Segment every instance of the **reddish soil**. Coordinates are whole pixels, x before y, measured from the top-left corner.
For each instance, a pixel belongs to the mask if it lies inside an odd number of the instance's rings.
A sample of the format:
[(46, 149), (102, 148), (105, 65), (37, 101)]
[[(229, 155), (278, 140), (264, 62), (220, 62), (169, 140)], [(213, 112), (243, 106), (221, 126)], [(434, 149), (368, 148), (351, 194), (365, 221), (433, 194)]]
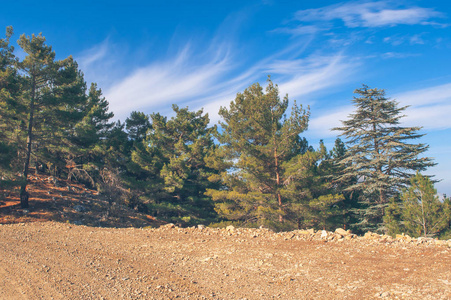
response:
[[(0, 220), (4, 223), (17, 223), (0, 225), (0, 299), (296, 299), (451, 299), (451, 247), (447, 244), (395, 241), (390, 243), (375, 239), (356, 238), (327, 240), (320, 237), (321, 232), (309, 236), (301, 232), (275, 233), (265, 229), (251, 229), (175, 228), (170, 224), (157, 228), (158, 222), (118, 205), (113, 209), (95, 193), (86, 193), (81, 186), (70, 184), (77, 188), (72, 192), (41, 182), (30, 190), (32, 196), (28, 213), (10, 205), (19, 200), (9, 197), (2, 203)], [(75, 205), (82, 205), (90, 209), (84, 212), (74, 210)], [(77, 220), (85, 225), (73, 225)]]
[[(66, 180), (58, 180), (57, 186), (53, 183), (52, 178), (47, 175), (29, 175), (30, 184), (28, 190), (30, 196), (28, 209), (20, 209), (19, 191), (17, 187), (14, 191), (0, 191), (0, 224), (8, 224), (26, 222), (31, 222), (54, 221), (80, 224), (92, 226), (109, 227), (134, 227), (157, 226), (166, 223), (155, 220), (152, 216), (140, 214), (133, 210), (116, 203), (110, 203), (101, 195), (94, 190), (87, 189), (84, 185)], [(80, 206), (87, 211), (76, 211)]]

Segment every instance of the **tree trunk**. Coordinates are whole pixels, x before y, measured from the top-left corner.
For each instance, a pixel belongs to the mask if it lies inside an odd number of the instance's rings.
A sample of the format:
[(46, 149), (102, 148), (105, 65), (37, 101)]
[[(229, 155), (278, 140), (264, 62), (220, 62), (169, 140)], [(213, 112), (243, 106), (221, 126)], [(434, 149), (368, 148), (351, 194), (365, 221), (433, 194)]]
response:
[(426, 221), (424, 208), (423, 193), (421, 192), (420, 200), (421, 202), (422, 218), (422, 223), (424, 236), (426, 239), (427, 235), (427, 232)]
[[(275, 167), (276, 179), (276, 183), (277, 189), (279, 189), (280, 183), (280, 173), (279, 166), (278, 162), (277, 149), (274, 151)], [(279, 191), (277, 191), (277, 197), (279, 209), (282, 210), (282, 206), (283, 206), (281, 195)], [(283, 217), (280, 213), (279, 216), (279, 221), (281, 224), (284, 220), (283, 221)]]
[(27, 150), (26, 155), (23, 172), (23, 181), (20, 192), (21, 208), (28, 208), (29, 204), (28, 201), (29, 195), (27, 191), (28, 179), (29, 166), (30, 162), (32, 148), (33, 132), (33, 121), (34, 113), (35, 95), (36, 83), (35, 76), (32, 74), (31, 98), (30, 105), (30, 111), (28, 123), (27, 138)]

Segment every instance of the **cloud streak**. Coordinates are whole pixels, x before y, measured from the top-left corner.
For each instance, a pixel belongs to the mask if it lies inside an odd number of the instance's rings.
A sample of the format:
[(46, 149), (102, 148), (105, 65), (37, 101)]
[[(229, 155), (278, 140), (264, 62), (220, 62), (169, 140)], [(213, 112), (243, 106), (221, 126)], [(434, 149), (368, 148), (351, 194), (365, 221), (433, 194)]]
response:
[[(270, 74), (275, 82), (279, 84), (279, 88), (282, 94), (288, 93), (291, 99), (314, 93), (328, 87), (337, 85), (347, 80), (353, 73), (357, 65), (350, 62), (349, 58), (341, 54), (336, 54), (327, 56), (315, 54), (301, 58), (303, 48), (296, 44), (287, 47), (244, 68), (238, 54), (233, 51), (232, 44), (220, 43), (216, 40), (203, 52), (195, 51), (193, 46), (187, 45), (175, 55), (162, 60), (155, 60), (143, 67), (133, 70), (110, 85), (105, 92), (106, 99), (109, 101), (111, 110), (115, 112), (116, 118), (123, 120), (134, 110), (150, 113), (158, 111), (164, 114), (171, 114), (171, 104), (177, 104), (181, 106), (188, 106), (192, 109), (199, 109), (203, 107), (205, 112), (209, 113), (212, 123), (216, 123), (219, 119), (218, 113), (220, 106), (227, 106), (235, 97), (237, 93), (242, 91), (252, 83), (259, 81), (264, 84), (265, 77)], [(85, 61), (92, 62), (91, 69), (95, 69), (96, 64), (104, 65), (101, 55), (96, 53), (110, 52), (108, 49), (101, 51), (92, 51), (91, 59)]]
[[(400, 106), (410, 106), (405, 112), (405, 117), (400, 120), (403, 126), (422, 126), (426, 131), (435, 130), (451, 129), (451, 123), (448, 118), (451, 114), (451, 83), (440, 85), (396, 94), (392, 96), (386, 95), (398, 102)], [(338, 108), (332, 111), (320, 112), (320, 115), (311, 119), (309, 126), (309, 131), (311, 135), (320, 138), (325, 138), (339, 135), (338, 131), (331, 131), (332, 128), (341, 126), (341, 120), (346, 120), (350, 114), (354, 112), (354, 107), (350, 105)]]
[(133, 110), (138, 110), (147, 112), (151, 112), (166, 106), (170, 107), (172, 103), (188, 102), (198, 96), (209, 91), (222, 76), (230, 69), (231, 65), (230, 59), (226, 53), (221, 53), (219, 50), (207, 60), (200, 62), (190, 51), (189, 46), (187, 46), (172, 59), (168, 59), (162, 62), (154, 62), (145, 67), (134, 71), (128, 76), (119, 80), (106, 92), (106, 96), (110, 103), (112, 110), (120, 112), (119, 117), (122, 117)]
[(448, 118), (451, 114), (451, 83), (445, 84), (417, 90), (396, 94), (392, 97), (395, 99), (403, 106), (410, 106), (406, 111), (407, 116), (404, 121), (407, 124), (414, 126), (422, 126), (428, 130), (436, 130), (451, 129), (451, 123)]
[(375, 2), (351, 2), (327, 6), (322, 8), (314, 9), (301, 10), (296, 13), (295, 18), (301, 22), (320, 22), (337, 20), (341, 20), (346, 26), (351, 28), (362, 27), (373, 27), (394, 26), (403, 24), (406, 25), (413, 25), (417, 24), (426, 25), (430, 24), (428, 21), (432, 18), (441, 17), (441, 14), (432, 9), (417, 7), (404, 8), (392, 7), (390, 2), (386, 1), (377, 1)]

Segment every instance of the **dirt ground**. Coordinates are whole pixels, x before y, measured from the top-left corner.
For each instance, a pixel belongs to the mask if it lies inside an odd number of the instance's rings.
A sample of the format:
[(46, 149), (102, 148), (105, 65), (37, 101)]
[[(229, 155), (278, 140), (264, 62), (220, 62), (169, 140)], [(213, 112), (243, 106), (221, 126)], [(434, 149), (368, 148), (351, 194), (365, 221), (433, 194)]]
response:
[(53, 222), (0, 225), (0, 299), (239, 299), (371, 299), (375, 298), (398, 299), (451, 299), (451, 249), (447, 246), (408, 244), (389, 244), (358, 239), (335, 242), (326, 242), (322, 240), (305, 240), (285, 234), (275, 234), (262, 229), (227, 231), (223, 229), (173, 228), (103, 228), (82, 226)]
[[(387, 240), (383, 237), (339, 237), (332, 233), (299, 231), (282, 233), (274, 233), (265, 229), (248, 229), (178, 228), (170, 224), (155, 228), (157, 221), (129, 211), (130, 216), (126, 217), (127, 209), (123, 208), (104, 214), (97, 204), (102, 201), (94, 197), (86, 197), (86, 191), (68, 195), (47, 186), (48, 192), (41, 188), (44, 199), (32, 198), (29, 212), (11, 208), (11, 199), (4, 201), (0, 213), (0, 245), (0, 299), (451, 299), (451, 244), (428, 241)], [(112, 228), (113, 220), (124, 222), (131, 228)], [(63, 199), (50, 200), (52, 209), (43, 207), (49, 196)], [(88, 210), (80, 212), (75, 209), (75, 205), (84, 205)]]

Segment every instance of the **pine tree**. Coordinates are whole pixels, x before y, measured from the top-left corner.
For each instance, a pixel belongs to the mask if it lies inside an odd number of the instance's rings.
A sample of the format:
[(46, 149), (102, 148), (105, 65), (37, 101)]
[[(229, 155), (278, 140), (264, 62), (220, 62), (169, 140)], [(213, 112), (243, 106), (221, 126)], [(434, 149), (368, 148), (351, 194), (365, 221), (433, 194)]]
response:
[(288, 200), (283, 195), (284, 183), (287, 179), (285, 172), (288, 162), (302, 151), (303, 144), (300, 135), (307, 127), (309, 116), (309, 112), (294, 104), (291, 108), (291, 115), (288, 119), (285, 114), (289, 106), (288, 95), (282, 101), (279, 96), (278, 88), (269, 78), (266, 93), (261, 86), (257, 83), (249, 87), (242, 93), (238, 93), (235, 100), (230, 103), (229, 109), (222, 107), (219, 112), (224, 121), (220, 123), (222, 131), (218, 138), (222, 146), (218, 154), (221, 158), (226, 160), (226, 165), (217, 165), (229, 168), (221, 174), (222, 189), (208, 190), (207, 195), (211, 196), (217, 203), (216, 208), (220, 215), (226, 218), (246, 223), (263, 224), (270, 226), (283, 226), (286, 205)]
[[(327, 176), (332, 179), (331, 183), (333, 187), (334, 192), (342, 194), (344, 198), (344, 200), (338, 203), (339, 209), (342, 212), (341, 217), (342, 219), (335, 224), (338, 226), (347, 229), (355, 226), (353, 225), (358, 222), (357, 216), (361, 206), (359, 202), (359, 190), (354, 190), (346, 191), (346, 187), (353, 185), (357, 182), (357, 178), (353, 176), (348, 177), (346, 180), (337, 180), (337, 174), (342, 174), (345, 168), (345, 166), (339, 162), (346, 156), (347, 149), (344, 142), (339, 137), (335, 141), (334, 147), (330, 154), (330, 161), (329, 159), (330, 167), (329, 173)], [(354, 232), (359, 232), (358, 228), (353, 228)]]
[(151, 124), (148, 116), (141, 112), (133, 111), (130, 115), (125, 121), (126, 125), (126, 129), (128, 133), (129, 139), (134, 142), (141, 142), (146, 136), (147, 131), (151, 128)]
[(340, 205), (345, 199), (340, 190), (336, 188), (332, 180), (332, 175), (334, 171), (334, 166), (331, 157), (322, 141), (321, 140), (319, 149), (315, 150), (311, 148), (304, 153), (297, 155), (293, 160), (289, 162), (290, 167), (287, 168), (288, 182), (287, 187), (284, 191), (285, 198), (290, 199), (290, 204), (287, 208), (290, 212), (287, 218), (292, 218), (297, 224), (299, 228), (313, 227), (321, 229), (335, 229), (338, 222), (340, 227), (341, 217), (344, 213)]
[(176, 115), (169, 120), (157, 113), (151, 115), (152, 124), (146, 138), (141, 143), (137, 143), (132, 153), (132, 161), (141, 168), (141, 176), (135, 176), (140, 174), (138, 170), (134, 169), (135, 179), (135, 190), (138, 186), (142, 192), (141, 198), (146, 198), (152, 213), (163, 219), (185, 225), (191, 224), (208, 223), (214, 221), (216, 218), (210, 198), (204, 195), (207, 188), (211, 188), (217, 186), (207, 179), (217, 172), (207, 166), (206, 159), (214, 149), (213, 133), (217, 131), (215, 127), (208, 127), (209, 121), (208, 114), (203, 114), (202, 110), (192, 112), (187, 109), (173, 105), (173, 109)]
[(29, 37), (22, 35), (17, 42), (27, 56), (21, 61), (16, 64), (22, 75), (22, 89), (21, 100), (26, 109), (27, 118), (26, 123), (26, 147), (22, 175), (22, 182), (20, 196), (22, 209), (28, 207), (28, 194), (27, 190), (30, 161), (33, 155), (40, 151), (41, 159), (51, 160), (55, 163), (65, 164), (64, 160), (57, 154), (65, 152), (68, 146), (68, 137), (72, 135), (75, 125), (83, 116), (81, 109), (82, 105), (86, 99), (85, 94), (85, 83), (76, 63), (71, 57), (60, 61), (55, 61), (55, 54), (50, 46), (46, 45), (44, 37), (40, 34)]
[(410, 141), (424, 136), (418, 132), (422, 127), (401, 127), (399, 121), (403, 117), (402, 113), (407, 107), (399, 108), (397, 102), (386, 97), (384, 90), (372, 89), (364, 85), (359, 89), (355, 90), (357, 96), (352, 99), (357, 111), (350, 115), (348, 120), (342, 122), (343, 126), (333, 129), (343, 131), (342, 136), (347, 138), (348, 151), (340, 163), (344, 168), (344, 173), (339, 176), (340, 180), (347, 181), (352, 178), (358, 179), (345, 189), (349, 191), (362, 191), (361, 200), (365, 207), (361, 212), (359, 227), (363, 230), (383, 230), (383, 220), (384, 210), (392, 196), (399, 194), (400, 190), (408, 184), (413, 172), (422, 171), (434, 164), (430, 158), (418, 157), (429, 148), (424, 144), (409, 144)]
[(407, 233), (415, 237), (422, 235), (425, 237), (437, 236), (442, 231), (449, 229), (449, 223), (451, 219), (451, 212), (445, 202), (441, 202), (438, 197), (432, 181), (428, 178), (418, 173), (413, 177), (411, 179), (411, 185), (408, 189), (404, 190), (401, 196), (403, 208), (401, 214), (401, 219), (404, 227)]
[(108, 112), (109, 104), (106, 99), (102, 96), (102, 90), (97, 88), (97, 84), (92, 83), (87, 96), (87, 100), (83, 107), (84, 116), (75, 126), (73, 135), (70, 139), (70, 150), (67, 154), (66, 160), (69, 171), (68, 177), (86, 181), (93, 185), (99, 180), (99, 172), (105, 164), (106, 146), (106, 140), (109, 135), (110, 131), (115, 124), (109, 121), (115, 115), (111, 112)]
[(4, 184), (13, 184), (14, 171), (17, 171), (17, 154), (19, 150), (20, 138), (20, 130), (23, 123), (23, 107), (17, 100), (20, 90), (20, 79), (17, 71), (15, 67), (16, 59), (14, 53), (14, 47), (10, 45), (10, 39), (13, 34), (13, 27), (6, 27), (6, 38), (0, 40), (0, 189)]

